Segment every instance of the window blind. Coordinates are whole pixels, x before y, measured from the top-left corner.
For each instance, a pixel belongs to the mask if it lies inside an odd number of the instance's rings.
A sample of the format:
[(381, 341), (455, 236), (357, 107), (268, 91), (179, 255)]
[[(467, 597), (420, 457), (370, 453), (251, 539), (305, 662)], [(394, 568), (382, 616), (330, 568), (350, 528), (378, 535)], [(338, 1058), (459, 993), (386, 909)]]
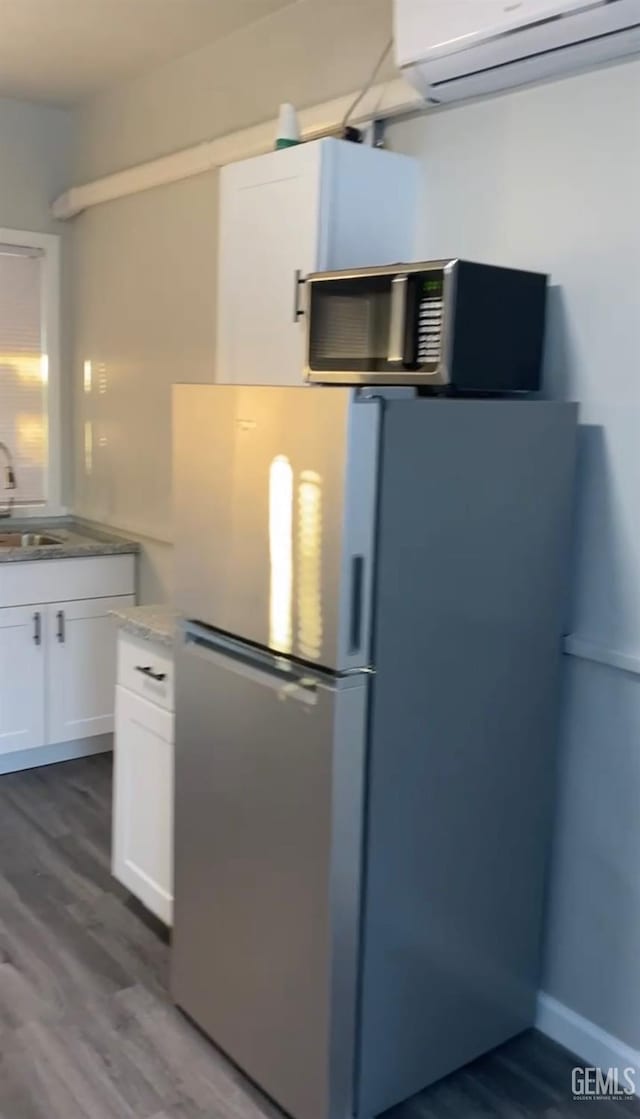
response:
[[(0, 244), (0, 439), (9, 449), (14, 461), (17, 488), (13, 493), (17, 505), (36, 505), (46, 501), (46, 466), (48, 457), (47, 358), (43, 350), (42, 264), (43, 256), (42, 250)], [(0, 505), (11, 495), (4, 492), (4, 475), (0, 470)]]

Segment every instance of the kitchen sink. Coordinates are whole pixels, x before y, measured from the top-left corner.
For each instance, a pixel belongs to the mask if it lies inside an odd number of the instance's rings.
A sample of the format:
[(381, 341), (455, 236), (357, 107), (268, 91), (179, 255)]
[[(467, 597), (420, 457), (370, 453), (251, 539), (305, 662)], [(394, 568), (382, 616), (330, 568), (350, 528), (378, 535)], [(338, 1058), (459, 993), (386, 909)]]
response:
[(4, 533), (0, 532), (0, 548), (17, 548), (44, 547), (60, 545), (64, 542), (61, 539), (47, 534), (29, 533)]

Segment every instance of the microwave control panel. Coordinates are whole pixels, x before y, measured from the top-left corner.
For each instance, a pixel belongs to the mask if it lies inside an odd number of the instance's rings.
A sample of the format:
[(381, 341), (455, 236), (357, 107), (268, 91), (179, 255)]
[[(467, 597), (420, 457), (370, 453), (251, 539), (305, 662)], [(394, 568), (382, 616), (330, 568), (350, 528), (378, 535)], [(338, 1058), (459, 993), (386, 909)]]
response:
[(442, 273), (427, 273), (422, 280), (419, 300), (417, 360), (420, 365), (439, 362), (441, 353), (443, 310), (443, 297), (444, 279)]

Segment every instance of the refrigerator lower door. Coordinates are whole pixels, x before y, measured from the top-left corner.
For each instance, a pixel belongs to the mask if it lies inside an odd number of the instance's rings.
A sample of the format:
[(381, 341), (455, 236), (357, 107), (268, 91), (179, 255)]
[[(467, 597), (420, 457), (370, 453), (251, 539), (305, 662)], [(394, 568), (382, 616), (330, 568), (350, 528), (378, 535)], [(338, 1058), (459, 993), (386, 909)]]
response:
[(371, 657), (370, 624), (380, 419), (380, 401), (358, 399), (351, 388), (333, 388), (208, 385), (176, 385), (173, 416), (176, 603), (181, 614), (251, 643), (338, 673), (367, 666)]
[(245, 646), (213, 640), (194, 628), (177, 653), (175, 912), (172, 960), (172, 990), (176, 1003), (268, 1094), (296, 1119), (325, 1119), (352, 1114), (366, 708), (367, 675), (337, 679), (299, 676), (286, 660), (260, 657)]

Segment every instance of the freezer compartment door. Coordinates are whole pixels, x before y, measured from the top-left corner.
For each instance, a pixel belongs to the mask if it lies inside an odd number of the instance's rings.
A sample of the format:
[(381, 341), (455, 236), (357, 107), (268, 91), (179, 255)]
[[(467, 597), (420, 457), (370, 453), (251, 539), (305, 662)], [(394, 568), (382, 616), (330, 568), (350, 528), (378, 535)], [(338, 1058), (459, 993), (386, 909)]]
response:
[(297, 677), (275, 664), (248, 661), (189, 640), (177, 653), (175, 908), (172, 961), (172, 990), (175, 1000), (234, 1061), (295, 1119), (328, 1119), (329, 1114), (351, 1114), (354, 1043), (366, 696), (366, 676), (349, 678), (336, 690), (317, 679)]
[(215, 386), (176, 386), (174, 398), (174, 512), (176, 535), (176, 597), (183, 615), (248, 642), (306, 662), (339, 671), (366, 666), (370, 658), (370, 619), (380, 414), (378, 401), (358, 401), (350, 389)]

